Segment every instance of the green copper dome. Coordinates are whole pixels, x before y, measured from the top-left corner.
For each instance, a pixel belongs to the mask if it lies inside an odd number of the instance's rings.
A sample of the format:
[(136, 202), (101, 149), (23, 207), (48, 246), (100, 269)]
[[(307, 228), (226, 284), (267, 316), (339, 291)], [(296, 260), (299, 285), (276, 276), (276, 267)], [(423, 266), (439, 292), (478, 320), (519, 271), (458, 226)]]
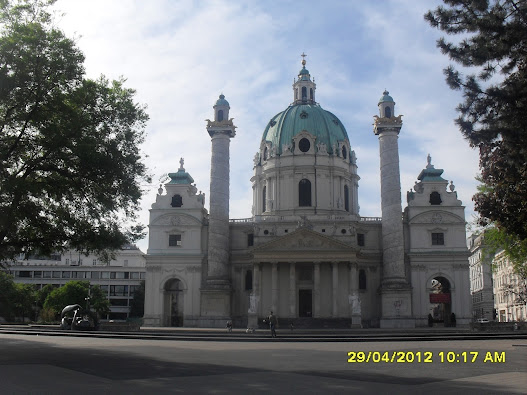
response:
[(215, 106), (230, 106), (228, 101), (226, 99), (225, 101), (225, 96), (222, 94), (221, 94), (216, 102)]
[(292, 144), (293, 137), (305, 130), (316, 137), (315, 145), (321, 142), (326, 145), (328, 153), (333, 153), (333, 145), (337, 145), (337, 141), (349, 141), (348, 135), (344, 126), (336, 116), (330, 112), (323, 109), (317, 104), (301, 104), (297, 105), (290, 105), (286, 110), (281, 112), (274, 116), (268, 124), (263, 134), (262, 140), (272, 142), (273, 146), (276, 146), (278, 155), (282, 153), (282, 146), (285, 144)]
[(388, 91), (386, 90), (383, 92), (383, 96), (379, 99), (379, 104), (383, 102), (394, 102), (393, 98), (390, 96)]

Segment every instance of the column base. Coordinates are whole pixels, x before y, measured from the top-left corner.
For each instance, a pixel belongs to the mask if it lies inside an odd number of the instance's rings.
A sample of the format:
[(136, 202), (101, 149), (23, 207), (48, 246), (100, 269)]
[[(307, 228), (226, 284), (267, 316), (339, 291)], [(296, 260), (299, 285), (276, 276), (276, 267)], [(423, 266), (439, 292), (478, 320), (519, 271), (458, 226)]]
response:
[(415, 319), (411, 318), (381, 318), (380, 323), (380, 328), (383, 329), (406, 328), (415, 328)]
[(362, 328), (362, 317), (359, 315), (352, 315), (351, 320), (351, 328)]
[(249, 313), (248, 316), (248, 321), (247, 328), (256, 330), (258, 327), (258, 316), (257, 314)]
[(406, 283), (386, 282), (381, 286), (382, 316), (380, 322), (380, 328), (415, 328), (415, 319), (412, 315), (412, 295), (412, 288)]
[(231, 313), (231, 296), (232, 292), (230, 288), (222, 288), (218, 289), (201, 289), (201, 300), (199, 324), (200, 327), (225, 327), (227, 322), (232, 320)]

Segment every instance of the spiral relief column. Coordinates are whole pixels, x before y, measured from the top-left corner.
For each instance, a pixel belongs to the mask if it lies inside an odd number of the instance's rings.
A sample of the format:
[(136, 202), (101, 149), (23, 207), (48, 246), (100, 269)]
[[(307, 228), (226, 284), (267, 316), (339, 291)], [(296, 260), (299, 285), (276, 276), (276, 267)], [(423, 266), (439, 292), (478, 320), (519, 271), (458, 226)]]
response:
[(214, 106), (214, 121), (207, 120), (207, 130), (211, 138), (212, 147), (211, 153), (210, 205), (208, 235), (207, 274), (204, 287), (201, 292), (201, 326), (224, 327), (226, 321), (231, 320), (231, 296), (232, 292), (231, 275), (231, 269), (229, 259), (229, 177), (230, 139), (235, 136), (235, 127), (232, 120), (228, 118), (230, 106), (222, 93)]
[(383, 264), (383, 277), (381, 285), (382, 313), (380, 325), (384, 328), (405, 327), (415, 327), (415, 321), (412, 317), (411, 288), (405, 276), (404, 243), (402, 216), (401, 191), (398, 146), (398, 137), (402, 124), (401, 114), (395, 118), (394, 113), (395, 102), (386, 90), (378, 103), (380, 115), (375, 117), (374, 132), (379, 138), (380, 156), (382, 228)]

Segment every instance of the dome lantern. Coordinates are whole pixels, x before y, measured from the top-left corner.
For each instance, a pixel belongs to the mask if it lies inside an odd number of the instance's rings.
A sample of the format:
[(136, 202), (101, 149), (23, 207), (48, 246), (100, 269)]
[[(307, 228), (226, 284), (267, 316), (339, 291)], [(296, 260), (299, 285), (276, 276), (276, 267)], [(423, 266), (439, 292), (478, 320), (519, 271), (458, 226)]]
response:
[(306, 62), (305, 57), (308, 56), (302, 53), (303, 60), (302, 61), (302, 69), (299, 71), (298, 78), (293, 84), (294, 98), (293, 104), (315, 104), (315, 96), (316, 84), (311, 79), (310, 72), (305, 68)]

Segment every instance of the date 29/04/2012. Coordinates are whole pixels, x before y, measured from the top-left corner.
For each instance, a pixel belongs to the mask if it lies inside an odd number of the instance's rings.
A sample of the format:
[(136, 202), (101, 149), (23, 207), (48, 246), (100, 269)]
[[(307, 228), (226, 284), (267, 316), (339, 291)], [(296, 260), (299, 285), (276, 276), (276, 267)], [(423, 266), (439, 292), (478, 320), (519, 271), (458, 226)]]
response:
[(422, 352), (420, 351), (369, 351), (365, 352), (361, 351), (349, 351), (347, 363), (433, 363), (434, 361), (442, 363), (474, 363), (478, 361), (485, 363), (505, 363), (506, 359), (505, 352), (489, 351), (485, 352), (473, 351), (453, 352), (455, 351), (441, 351), (437, 352), (427, 351)]

